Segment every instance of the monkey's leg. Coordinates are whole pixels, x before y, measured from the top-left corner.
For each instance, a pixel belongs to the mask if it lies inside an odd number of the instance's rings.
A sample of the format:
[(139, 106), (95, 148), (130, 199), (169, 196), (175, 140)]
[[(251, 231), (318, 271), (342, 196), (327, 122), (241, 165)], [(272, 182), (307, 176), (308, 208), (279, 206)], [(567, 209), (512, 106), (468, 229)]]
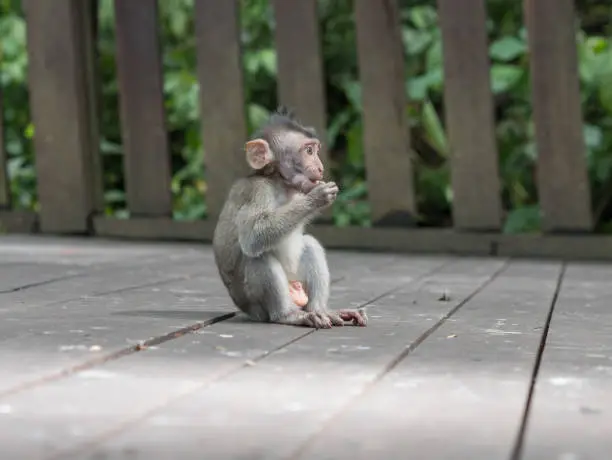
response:
[(303, 280), (309, 301), (305, 309), (307, 311), (323, 313), (327, 315), (335, 326), (343, 326), (345, 321), (352, 321), (354, 325), (365, 326), (367, 323), (367, 318), (362, 310), (355, 310), (345, 309), (337, 311), (330, 311), (328, 307), (330, 291), (330, 275), (325, 253), (324, 249), (318, 241), (311, 235), (304, 235), (304, 248), (300, 259), (299, 274), (299, 278)]
[(321, 328), (332, 328), (332, 322), (327, 315), (316, 312), (311, 312), (298, 308), (293, 302), (287, 288), (289, 281), (279, 261), (270, 254), (259, 258), (248, 259), (245, 264), (245, 293), (251, 305), (252, 316), (261, 318), (265, 317), (271, 322), (283, 324)]

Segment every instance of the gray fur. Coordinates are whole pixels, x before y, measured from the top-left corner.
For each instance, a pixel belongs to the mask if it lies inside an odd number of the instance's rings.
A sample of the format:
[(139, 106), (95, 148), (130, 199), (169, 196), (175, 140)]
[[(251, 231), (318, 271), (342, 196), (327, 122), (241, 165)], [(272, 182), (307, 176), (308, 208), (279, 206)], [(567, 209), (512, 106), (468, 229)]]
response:
[[(259, 173), (236, 181), (220, 214), (213, 238), (213, 249), (220, 277), (235, 305), (254, 320), (321, 328), (343, 325), (345, 320), (365, 325), (367, 318), (354, 310), (328, 311), (330, 276), (324, 249), (312, 235), (304, 235), (304, 226), (335, 200), (338, 190), (335, 182), (319, 183), (306, 194), (291, 187), (278, 175), (267, 175)], [(289, 280), (301, 281), (310, 300), (304, 309), (297, 307), (289, 295)], [(277, 128), (281, 123), (289, 124), (289, 131), (300, 132), (291, 128), (292, 120), (278, 114), (280, 121), (274, 126), (275, 145), (282, 144), (282, 133)]]

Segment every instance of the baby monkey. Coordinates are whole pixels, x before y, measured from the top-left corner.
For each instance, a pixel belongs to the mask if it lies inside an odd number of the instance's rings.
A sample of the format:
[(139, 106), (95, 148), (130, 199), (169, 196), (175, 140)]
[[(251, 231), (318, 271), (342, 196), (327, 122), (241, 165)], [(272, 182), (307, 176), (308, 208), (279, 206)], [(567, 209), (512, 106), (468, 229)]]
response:
[(365, 311), (346, 309), (335, 311), (329, 310), (330, 276), (324, 248), (313, 236), (304, 233), (305, 226), (336, 199), (338, 188), (334, 182), (323, 182), (324, 167), (319, 157), (321, 144), (314, 129), (302, 126), (288, 110), (281, 108), (271, 116), (269, 120), (245, 146), (246, 160), (254, 172), (234, 183), (218, 219), (213, 238), (213, 250), (220, 277), (235, 305), (254, 320), (318, 328), (327, 328), (344, 325), (345, 320), (361, 326), (368, 324)]

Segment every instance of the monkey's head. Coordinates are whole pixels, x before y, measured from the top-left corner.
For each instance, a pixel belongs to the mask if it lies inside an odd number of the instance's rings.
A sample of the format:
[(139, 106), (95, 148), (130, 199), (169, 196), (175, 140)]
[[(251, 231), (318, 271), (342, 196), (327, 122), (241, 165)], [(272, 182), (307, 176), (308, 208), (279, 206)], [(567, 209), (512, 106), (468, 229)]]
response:
[(307, 194), (317, 183), (323, 179), (324, 167), (319, 157), (321, 144), (314, 129), (302, 126), (287, 109), (282, 108), (273, 114), (267, 124), (257, 133), (255, 137), (247, 142), (245, 146), (247, 161), (250, 167), (262, 174), (267, 175), (278, 173), (287, 185)]

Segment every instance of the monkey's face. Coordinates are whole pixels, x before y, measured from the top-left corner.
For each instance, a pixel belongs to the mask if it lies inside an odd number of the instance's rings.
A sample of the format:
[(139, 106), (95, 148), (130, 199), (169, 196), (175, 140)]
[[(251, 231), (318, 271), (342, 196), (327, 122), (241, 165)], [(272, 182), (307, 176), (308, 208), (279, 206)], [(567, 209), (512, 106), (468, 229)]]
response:
[(246, 144), (247, 161), (253, 169), (259, 170), (270, 164), (276, 165), (279, 173), (288, 184), (304, 193), (308, 193), (317, 183), (323, 179), (324, 167), (320, 159), (319, 154), (321, 147), (321, 142), (314, 137), (300, 132), (283, 132), (269, 137), (269, 141), (261, 138), (250, 141)]

